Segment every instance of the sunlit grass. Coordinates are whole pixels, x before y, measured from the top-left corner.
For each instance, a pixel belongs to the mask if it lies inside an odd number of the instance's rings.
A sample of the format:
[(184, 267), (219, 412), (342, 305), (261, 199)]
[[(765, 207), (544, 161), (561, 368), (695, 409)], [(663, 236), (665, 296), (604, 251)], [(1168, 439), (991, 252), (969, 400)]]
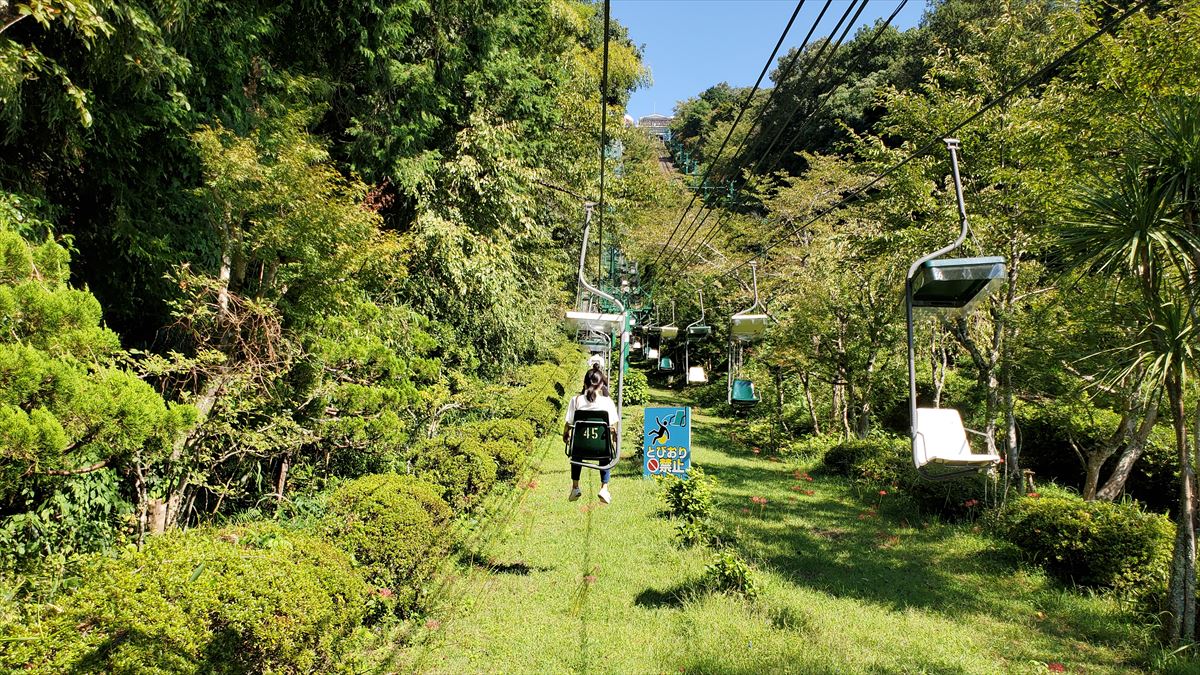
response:
[[(605, 506), (594, 497), (599, 482), (593, 472), (584, 473), (585, 499), (567, 503), (568, 469), (558, 442), (543, 441), (540, 469), (468, 541), (473, 554), (442, 580), (445, 601), (390, 667), (423, 672), (481, 672), (944, 673), (1047, 672), (1047, 664), (1062, 664), (1067, 672), (1137, 672), (1147, 657), (1150, 633), (1113, 599), (1071, 591), (1018, 564), (1013, 553), (973, 528), (909, 520), (883, 496), (857, 497), (844, 481), (804, 473), (812, 468), (771, 461), (731, 445), (725, 420), (698, 414), (694, 418), (695, 460), (718, 479), (717, 528), (755, 568), (761, 591), (756, 601), (699, 592), (696, 585), (713, 554), (710, 549), (679, 549), (654, 482), (640, 479), (640, 467), (624, 464), (613, 479), (614, 504)], [(677, 403), (669, 392), (654, 391), (660, 402)]]

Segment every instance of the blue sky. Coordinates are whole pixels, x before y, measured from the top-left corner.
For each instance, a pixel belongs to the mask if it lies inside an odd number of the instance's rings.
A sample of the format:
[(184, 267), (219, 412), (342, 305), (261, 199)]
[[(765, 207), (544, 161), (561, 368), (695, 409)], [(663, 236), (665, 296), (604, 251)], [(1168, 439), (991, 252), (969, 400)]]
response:
[[(612, 16), (628, 28), (633, 42), (644, 46), (644, 61), (651, 71), (654, 84), (633, 93), (627, 111), (636, 118), (652, 113), (671, 114), (676, 102), (696, 95), (708, 87), (724, 80), (734, 86), (752, 86), (796, 5), (793, 0), (612, 0)], [(779, 54), (784, 55), (788, 47), (799, 45), (825, 3), (820, 0), (806, 0)], [(901, 0), (869, 0), (857, 24), (870, 24), (891, 14)], [(925, 0), (910, 0), (893, 23), (901, 29), (918, 24), (926, 5)], [(827, 35), (845, 12), (850, 0), (834, 0), (813, 37)], [(767, 77), (763, 86), (771, 85)]]

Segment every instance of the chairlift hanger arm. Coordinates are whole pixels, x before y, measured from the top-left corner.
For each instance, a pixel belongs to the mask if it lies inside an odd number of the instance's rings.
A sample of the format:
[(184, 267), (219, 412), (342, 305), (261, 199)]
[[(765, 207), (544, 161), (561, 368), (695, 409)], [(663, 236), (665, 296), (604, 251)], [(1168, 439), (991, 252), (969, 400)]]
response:
[(965, 240), (969, 232), (969, 225), (965, 209), (957, 152), (960, 146), (959, 139), (947, 138), (944, 141), (951, 155), (952, 174), (955, 186), (957, 203), (960, 219), (960, 232), (958, 238), (951, 244), (918, 259), (910, 266), (906, 279), (911, 287), (911, 281), (921, 266), (926, 262), (940, 257), (958, 248)]
[(593, 210), (595, 203), (585, 202), (585, 222), (578, 271), (578, 280), (581, 286), (590, 292), (612, 302), (618, 309), (618, 313), (624, 314), (625, 310), (624, 304), (614, 296), (592, 285), (587, 281), (585, 273), (586, 258)]

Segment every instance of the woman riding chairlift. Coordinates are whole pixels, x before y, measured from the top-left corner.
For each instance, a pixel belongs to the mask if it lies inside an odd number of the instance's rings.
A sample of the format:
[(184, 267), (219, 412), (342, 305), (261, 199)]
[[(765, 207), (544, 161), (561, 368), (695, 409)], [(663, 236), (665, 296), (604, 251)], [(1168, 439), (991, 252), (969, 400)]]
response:
[(616, 309), (616, 313), (606, 314), (582, 311), (567, 312), (567, 320), (574, 327), (605, 328), (610, 336), (619, 332), (620, 337), (616, 349), (611, 351), (617, 358), (607, 360), (608, 367), (615, 367), (617, 382), (616, 402), (609, 398), (608, 379), (601, 362), (592, 362), (585, 377), (583, 391), (569, 402), (563, 438), (572, 473), (572, 487), (568, 498), (573, 501), (580, 497), (579, 481), (583, 467), (600, 470), (602, 485), (597, 497), (606, 504), (611, 501), (608, 486), (610, 469), (620, 460), (621, 421), (626, 346), (629, 342), (628, 317), (623, 303), (615, 297), (589, 284), (584, 273), (593, 204), (585, 204), (586, 214), (578, 271), (580, 290), (609, 301)]

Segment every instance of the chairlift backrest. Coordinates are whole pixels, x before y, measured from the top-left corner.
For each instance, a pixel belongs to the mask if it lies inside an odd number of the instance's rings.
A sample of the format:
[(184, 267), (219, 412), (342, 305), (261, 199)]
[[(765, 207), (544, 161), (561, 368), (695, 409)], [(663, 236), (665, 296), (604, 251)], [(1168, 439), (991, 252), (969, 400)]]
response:
[(610, 461), (613, 456), (613, 447), (610, 431), (610, 425), (607, 412), (600, 410), (591, 410), (587, 411), (576, 411), (568, 449), (571, 459), (577, 461)]

